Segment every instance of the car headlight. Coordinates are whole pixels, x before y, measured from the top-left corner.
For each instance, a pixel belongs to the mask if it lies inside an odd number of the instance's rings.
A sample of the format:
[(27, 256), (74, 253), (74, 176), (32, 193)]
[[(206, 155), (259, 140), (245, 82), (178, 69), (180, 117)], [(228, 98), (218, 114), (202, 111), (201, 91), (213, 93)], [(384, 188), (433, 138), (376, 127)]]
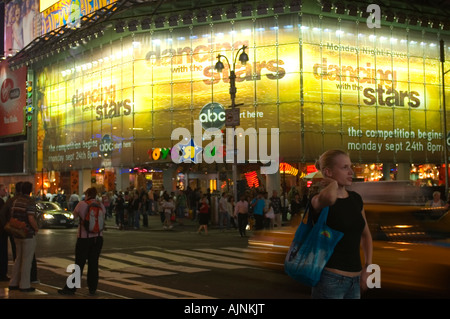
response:
[(54, 216), (50, 214), (46, 213), (43, 214), (44, 219), (54, 219)]
[(73, 214), (69, 213), (64, 213), (64, 216), (69, 219), (73, 219), (74, 218)]

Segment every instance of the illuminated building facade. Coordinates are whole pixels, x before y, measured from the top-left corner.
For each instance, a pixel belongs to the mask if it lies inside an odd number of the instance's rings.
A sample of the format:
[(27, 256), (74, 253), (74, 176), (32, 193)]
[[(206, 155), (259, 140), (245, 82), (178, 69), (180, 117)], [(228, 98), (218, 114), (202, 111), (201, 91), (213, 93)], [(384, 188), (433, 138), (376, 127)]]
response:
[[(29, 143), (31, 168), (26, 173), (34, 174), (38, 188), (43, 188), (42, 179), (56, 172), (66, 191), (81, 190), (93, 182), (105, 184), (107, 189), (125, 189), (131, 181), (136, 185), (160, 178), (167, 187), (176, 183), (178, 172), (188, 177), (180, 183), (206, 176), (219, 182), (229, 179), (230, 167), (227, 163), (174, 164), (171, 148), (180, 141), (170, 135), (178, 127), (194, 130), (194, 121), (213, 122), (224, 130), (223, 113), (230, 104), (228, 68), (219, 73), (214, 68), (219, 53), (231, 58), (242, 45), (248, 46), (249, 63), (236, 65), (236, 101), (239, 105), (240, 125), (243, 129), (279, 128), (279, 160), (299, 170), (298, 178), (308, 173), (307, 169), (325, 149), (336, 148), (347, 150), (357, 165), (356, 174), (367, 180), (388, 179), (390, 169), (398, 169), (402, 178), (409, 178), (410, 164), (443, 166), (447, 136), (443, 115), (442, 65), (450, 70), (450, 22), (439, 14), (439, 8), (422, 7), (424, 13), (420, 20), (414, 20), (414, 9), (407, 4), (392, 2), (389, 8), (381, 8), (379, 29), (368, 24), (367, 3), (363, 2), (287, 1), (245, 1), (238, 4), (226, 1), (220, 6), (206, 2), (195, 7), (184, 1), (105, 1), (103, 9), (95, 10), (100, 22), (89, 18), (86, 1), (80, 1), (80, 24), (56, 41), (51, 33), (64, 27), (52, 27), (51, 12), (62, 11), (64, 0), (52, 11), (45, 11), (46, 32), (54, 45), (46, 45), (45, 35), (10, 59), (10, 66), (17, 71), (28, 66), (28, 78), (33, 81), (35, 113)], [(239, 165), (241, 175), (256, 170), (253, 163)], [(272, 189), (281, 181), (278, 173), (276, 177), (264, 177)], [(222, 106), (215, 115), (204, 108), (212, 102)], [(440, 40), (444, 40), (446, 63), (440, 63)], [(450, 77), (445, 84), (448, 92)]]

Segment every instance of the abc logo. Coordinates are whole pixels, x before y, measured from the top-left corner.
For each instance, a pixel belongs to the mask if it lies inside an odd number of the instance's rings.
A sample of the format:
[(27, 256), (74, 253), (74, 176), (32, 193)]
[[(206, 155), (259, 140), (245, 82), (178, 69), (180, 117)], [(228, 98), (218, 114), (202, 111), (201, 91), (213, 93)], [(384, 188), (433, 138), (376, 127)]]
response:
[(100, 145), (99, 144), (100, 151), (103, 157), (107, 158), (110, 157), (112, 152), (114, 148), (114, 145), (110, 135), (107, 134), (102, 137), (102, 139)]
[(224, 126), (226, 118), (225, 115), (225, 109), (221, 104), (213, 102), (207, 104), (202, 108), (200, 112), (199, 119), (201, 121), (203, 129), (214, 128), (220, 129)]

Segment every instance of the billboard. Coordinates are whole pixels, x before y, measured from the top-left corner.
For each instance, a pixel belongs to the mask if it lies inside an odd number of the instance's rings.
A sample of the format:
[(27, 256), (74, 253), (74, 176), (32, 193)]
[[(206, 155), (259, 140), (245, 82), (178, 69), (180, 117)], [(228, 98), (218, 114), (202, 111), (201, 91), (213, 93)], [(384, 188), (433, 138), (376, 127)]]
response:
[[(305, 43), (303, 47), (303, 60), (305, 101), (304, 106), (305, 118), (314, 119), (306, 122), (305, 131), (311, 132), (311, 140), (305, 139), (305, 148), (311, 153), (316, 152), (317, 147), (313, 140), (325, 141), (324, 148), (330, 148), (333, 141), (342, 148), (349, 151), (353, 158), (367, 162), (442, 162), (446, 134), (443, 126), (441, 72), (439, 60), (439, 41), (437, 36), (432, 34), (424, 35), (420, 32), (402, 29), (383, 28), (374, 30), (360, 24), (343, 21), (338, 28), (332, 19), (319, 19), (311, 16), (302, 27)], [(326, 135), (335, 135), (322, 139), (312, 132), (322, 132)], [(322, 34), (320, 44), (314, 38), (318, 33)]]
[(48, 7), (44, 10), (42, 10), (42, 35), (65, 25), (69, 25), (75, 28), (80, 26), (80, 21), (81, 17), (85, 16), (106, 6), (114, 3), (118, 0), (61, 0), (56, 3)]
[(6, 61), (0, 62), (0, 81), (1, 85), (0, 100), (0, 137), (24, 134), (24, 110), (26, 103), (26, 94), (25, 90), (26, 82), (26, 66), (14, 71), (14, 72), (10, 70)]
[[(171, 140), (172, 130), (181, 127), (193, 130), (195, 120), (206, 121), (215, 116), (201, 113), (207, 104), (218, 103), (226, 108), (230, 106), (230, 68), (224, 59), (225, 68), (221, 73), (214, 69), (218, 53), (227, 56), (233, 69), (234, 56), (242, 45), (249, 47), (247, 51), (250, 61), (245, 65), (236, 62), (236, 103), (240, 105), (240, 125), (243, 129), (279, 128), (281, 160), (298, 161), (313, 161), (326, 149), (339, 147), (350, 152), (354, 160), (366, 162), (442, 162), (443, 134), (438, 40), (432, 36), (404, 29), (388, 29), (371, 30), (354, 22), (308, 16), (287, 15), (246, 21), (199, 26), (134, 34), (117, 41), (106, 42), (102, 47), (79, 57), (70, 64), (64, 60), (40, 71), (39, 84), (42, 95), (42, 143), (44, 165), (55, 168), (69, 164), (73, 167), (129, 166), (147, 164), (170, 159), (169, 149), (177, 142)], [(152, 154), (166, 154), (156, 159)]]
[(5, 17), (4, 21), (5, 25), (4, 30), (4, 44), (5, 56), (12, 56), (24, 48), (35, 38), (41, 35), (41, 15), (39, 11), (39, 0), (14, 0), (5, 4)]

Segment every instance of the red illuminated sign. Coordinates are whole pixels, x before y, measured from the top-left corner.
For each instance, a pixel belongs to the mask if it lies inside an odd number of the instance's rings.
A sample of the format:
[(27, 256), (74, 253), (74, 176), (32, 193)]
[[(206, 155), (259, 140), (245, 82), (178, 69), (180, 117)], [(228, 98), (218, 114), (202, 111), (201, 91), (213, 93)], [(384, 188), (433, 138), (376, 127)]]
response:
[(0, 81), (1, 85), (0, 100), (0, 136), (18, 135), (24, 133), (24, 109), (26, 105), (26, 94), (25, 90), (26, 78), (26, 68), (21, 68), (13, 72), (10, 70), (6, 61), (0, 63)]

